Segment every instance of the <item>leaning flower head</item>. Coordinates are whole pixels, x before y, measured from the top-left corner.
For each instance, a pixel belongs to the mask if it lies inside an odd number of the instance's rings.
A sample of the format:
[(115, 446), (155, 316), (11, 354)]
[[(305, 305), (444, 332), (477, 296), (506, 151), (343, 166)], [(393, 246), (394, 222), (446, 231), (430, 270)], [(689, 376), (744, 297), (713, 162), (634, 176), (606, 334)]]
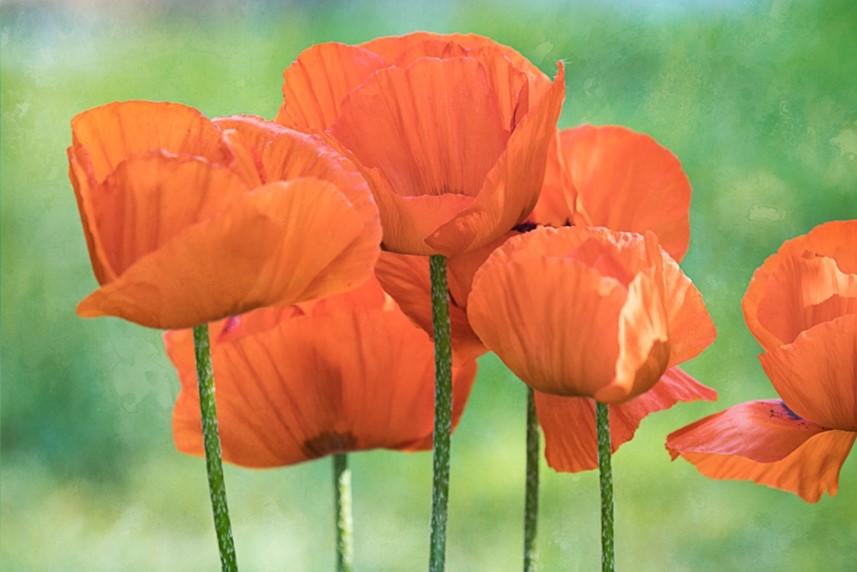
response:
[(331, 42), (307, 49), (284, 71), (284, 102), (277, 119), (286, 126), (324, 131), (353, 156), (368, 179), (377, 202), (384, 231), (384, 247), (389, 251), (411, 254), (451, 256), (480, 247), (503, 235), (526, 218), (537, 202), (549, 150), (564, 95), (564, 72), (561, 63), (553, 82), (516, 51), (479, 36), (418, 33), (400, 37), (378, 39), (355, 47)]
[(482, 341), (502, 359), (519, 378), (538, 391), (557, 395), (590, 397), (606, 403), (622, 402), (645, 392), (655, 384), (669, 366), (687, 358), (688, 347), (699, 345), (689, 339), (673, 339), (672, 333), (685, 305), (690, 304), (707, 319), (700, 297), (675, 296), (676, 292), (686, 293), (693, 286), (659, 244), (654, 236), (575, 227), (559, 229), (542, 228), (509, 240), (487, 259), (475, 276), (468, 306), (470, 322)]
[(668, 437), (667, 446), (673, 457), (682, 456), (709, 478), (750, 480), (764, 485), (796, 493), (807, 501), (816, 502), (825, 491), (832, 495), (837, 492), (839, 472), (857, 437), (857, 268), (857, 220), (821, 224), (806, 235), (788, 241), (755, 272), (742, 303), (748, 327), (766, 351), (759, 358), (780, 399), (744, 402), (676, 431)]
[[(424, 331), (411, 322), (373, 279), (357, 290), (306, 304), (261, 309), (212, 324), (212, 357), (217, 376), (217, 404), (224, 459), (248, 467), (268, 467), (288, 465), (332, 454), (379, 448), (403, 450), (429, 450), (433, 425), (434, 376), (433, 345)], [(191, 331), (169, 331), (165, 337), (168, 353), (182, 381), (173, 419), (174, 440), (180, 452), (202, 454), (202, 437)], [(461, 417), (477, 368), (472, 360), (453, 370), (454, 423)]]
[(72, 120), (73, 143), (68, 150), (70, 171), (92, 264), (100, 288), (81, 302), (77, 313), (86, 317), (113, 315), (146, 326), (161, 328), (189, 327), (270, 304), (296, 302), (355, 287), (368, 277), (379, 252), (380, 226), (371, 193), (352, 163), (315, 136), (307, 135), (256, 118), (238, 117), (210, 121), (193, 108), (177, 104), (136, 101), (110, 104), (81, 113)]

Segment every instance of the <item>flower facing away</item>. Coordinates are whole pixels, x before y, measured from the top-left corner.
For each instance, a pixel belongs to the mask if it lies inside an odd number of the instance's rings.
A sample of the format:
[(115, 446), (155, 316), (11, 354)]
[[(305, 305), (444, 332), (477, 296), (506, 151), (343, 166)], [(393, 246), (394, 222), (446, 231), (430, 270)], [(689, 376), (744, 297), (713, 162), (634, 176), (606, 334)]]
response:
[(662, 247), (677, 261), (681, 261), (688, 249), (690, 236), (689, 215), (691, 185), (677, 157), (649, 136), (620, 126), (596, 126), (585, 125), (561, 131), (559, 138), (559, 153), (550, 153), (542, 194), (529, 220), (558, 227), (568, 224), (584, 226), (602, 226), (616, 230), (644, 233), (650, 231), (656, 234)]
[(113, 315), (152, 328), (185, 328), (267, 305), (298, 302), (353, 288), (367, 279), (378, 256), (381, 231), (378, 212), (368, 186), (354, 165), (319, 137), (302, 133), (253, 117), (241, 116), (209, 120), (194, 109), (179, 104), (135, 101), (114, 103), (83, 112), (72, 120), (73, 143), (68, 150), (70, 172), (92, 265), (100, 287), (80, 303), (77, 313), (86, 317)]
[(384, 249), (407, 254), (451, 256), (482, 247), (504, 235), (527, 217), (537, 202), (564, 95), (564, 68), (560, 63), (554, 82), (514, 50), (479, 36), (418, 33), (400, 37), (381, 38), (355, 47), (334, 42), (317, 45), (306, 50), (284, 71), (283, 102), (277, 121), (300, 130), (321, 130), (347, 150), (363, 170), (377, 201), (384, 232)]
[[(434, 383), (433, 345), (425, 332), (406, 317), (373, 279), (357, 290), (304, 304), (261, 309), (212, 324), (212, 356), (217, 378), (217, 405), (224, 459), (246, 467), (271, 467), (293, 464), (335, 453), (381, 448), (405, 450), (430, 450), (433, 425)], [(182, 382), (173, 417), (174, 440), (180, 452), (202, 455), (199, 404), (193, 357), (193, 342), (190, 330), (176, 330), (164, 335), (168, 352)], [(460, 418), (477, 370), (474, 360), (453, 369), (454, 423)]]
[(631, 438), (642, 419), (650, 413), (673, 406), (676, 402), (716, 398), (716, 394), (675, 366), (696, 356), (714, 340), (715, 331), (698, 290), (664, 249), (660, 248), (654, 233), (640, 234), (581, 227), (543, 228), (510, 239), (492, 253), (476, 273), (467, 307), (469, 322), (487, 348), (495, 352), (517, 376), (535, 390), (537, 414), (545, 435), (547, 462), (556, 470), (573, 472), (597, 467), (597, 454), (594, 418), (595, 399), (609, 404), (613, 450)]
[(668, 436), (667, 447), (673, 457), (682, 456), (709, 478), (750, 480), (764, 485), (796, 493), (806, 501), (817, 502), (825, 491), (832, 496), (837, 492), (840, 469), (857, 436), (857, 220), (821, 224), (807, 234), (788, 241), (755, 272), (743, 300), (744, 315), (749, 328), (765, 350), (759, 360), (781, 399), (745, 402), (680, 429)]

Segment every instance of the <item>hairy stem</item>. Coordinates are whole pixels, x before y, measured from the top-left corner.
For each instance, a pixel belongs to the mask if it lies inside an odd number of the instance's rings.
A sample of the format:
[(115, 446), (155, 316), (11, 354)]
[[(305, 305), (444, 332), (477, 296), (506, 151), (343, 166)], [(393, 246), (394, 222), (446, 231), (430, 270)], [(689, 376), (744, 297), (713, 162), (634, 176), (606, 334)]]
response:
[(193, 329), (194, 342), (205, 457), (215, 528), (219, 547), (221, 564), (223, 572), (237, 572), (237, 563), (226, 496), (216, 409), (214, 379), (210, 350), (208, 324), (202, 324)]
[(537, 533), (539, 482), (539, 436), (533, 390), (528, 387), (527, 392), (526, 423), (526, 473), (525, 496), (524, 525), (524, 572), (536, 572), (538, 555), (536, 543)]
[(447, 287), (447, 262), (444, 256), (430, 256), (431, 294), (435, 352), (435, 412), (433, 438), (433, 484), (429, 572), (440, 572), (444, 570), (450, 470), (450, 437), (452, 422), (452, 370), (451, 339), (449, 313), (449, 299)]
[(333, 476), (335, 511), (336, 541), (336, 572), (353, 572), (353, 533), (351, 487), (351, 472), (349, 468), (347, 455), (343, 453), (333, 454)]
[(596, 419), (601, 499), (601, 533), (602, 555), (602, 572), (613, 572), (615, 568), (614, 543), (613, 487), (611, 463), (611, 443), (609, 421), (609, 410), (606, 404), (596, 403)]

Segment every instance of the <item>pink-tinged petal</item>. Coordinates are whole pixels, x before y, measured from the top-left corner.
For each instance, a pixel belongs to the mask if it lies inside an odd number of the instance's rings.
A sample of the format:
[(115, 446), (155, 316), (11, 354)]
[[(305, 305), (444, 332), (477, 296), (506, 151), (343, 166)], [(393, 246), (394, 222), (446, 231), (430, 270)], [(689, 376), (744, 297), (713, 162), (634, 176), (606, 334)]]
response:
[(799, 417), (780, 400), (764, 400), (743, 403), (689, 425), (669, 435), (666, 446), (673, 458), (681, 456), (693, 464), (706, 477), (718, 479), (750, 480), (760, 484), (794, 493), (809, 502), (817, 502), (823, 493), (836, 495), (840, 469), (852, 447), (857, 433), (829, 430)]
[(803, 417), (828, 428), (857, 431), (857, 314), (850, 314), (815, 326), (801, 333), (793, 343), (777, 347), (760, 356), (761, 363), (777, 391), (790, 408)]

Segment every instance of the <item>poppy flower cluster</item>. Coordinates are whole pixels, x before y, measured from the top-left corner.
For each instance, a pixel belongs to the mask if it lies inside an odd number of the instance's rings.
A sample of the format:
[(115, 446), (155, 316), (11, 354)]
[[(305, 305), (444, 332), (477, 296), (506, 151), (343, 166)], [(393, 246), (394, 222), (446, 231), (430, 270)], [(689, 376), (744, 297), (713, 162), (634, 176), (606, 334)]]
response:
[[(307, 48), (283, 73), (283, 102), (273, 122), (247, 114), (210, 119), (186, 105), (137, 101), (113, 103), (84, 112), (71, 120), (70, 175), (98, 288), (79, 304), (81, 317), (112, 316), (165, 331), (166, 350), (181, 382), (172, 424), (177, 449), (206, 457), (223, 570), (237, 570), (219, 458), (244, 467), (278, 467), (333, 455), (337, 487), (337, 560), (340, 570), (350, 570), (351, 551), (344, 454), (377, 448), (435, 451), (429, 570), (443, 571), (450, 464), (449, 434), (461, 418), (474, 380), (478, 356), (493, 351), (528, 388), (525, 570), (534, 567), (539, 425), (549, 466), (560, 472), (601, 470), (603, 570), (613, 569), (611, 454), (631, 438), (645, 416), (681, 402), (716, 399), (716, 393), (678, 367), (705, 351), (717, 335), (701, 294), (679, 265), (689, 248), (691, 184), (677, 157), (651, 137), (619, 126), (556, 128), (565, 95), (565, 67), (558, 61), (553, 80), (513, 49), (477, 35), (419, 33), (356, 44), (324, 43)], [(751, 401), (670, 434), (666, 447), (714, 478), (748, 478), (818, 500), (822, 490), (835, 492), (839, 467), (857, 435), (857, 258), (857, 225), (833, 222), (787, 244), (758, 270), (743, 301), (748, 324), (766, 351), (761, 362), (783, 400)]]

